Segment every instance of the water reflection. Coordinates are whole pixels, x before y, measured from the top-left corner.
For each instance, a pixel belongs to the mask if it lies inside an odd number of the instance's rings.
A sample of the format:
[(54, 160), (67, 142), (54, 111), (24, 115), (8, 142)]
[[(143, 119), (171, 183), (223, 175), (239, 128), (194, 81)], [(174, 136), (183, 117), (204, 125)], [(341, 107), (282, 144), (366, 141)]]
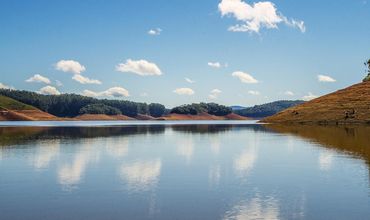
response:
[(68, 162), (64, 163), (58, 170), (58, 177), (59, 183), (69, 190), (74, 188), (78, 184), (79, 184), (86, 171), (89, 164), (93, 162), (97, 163), (99, 160), (100, 151), (97, 149), (91, 150), (92, 141), (90, 140), (88, 141), (79, 142), (76, 152), (73, 152), (74, 158)]
[(36, 151), (34, 155), (34, 157), (32, 157), (31, 162), (33, 165), (35, 169), (39, 170), (44, 169), (49, 167), (51, 161), (55, 159), (59, 154), (60, 148), (60, 140), (56, 139), (58, 140), (53, 140), (41, 141), (35, 144)]
[(273, 197), (262, 198), (258, 193), (255, 197), (249, 200), (240, 202), (236, 205), (229, 211), (226, 212), (224, 219), (227, 220), (254, 220), (261, 219), (276, 220), (280, 219), (279, 216), (279, 205), (278, 200)]
[(332, 151), (340, 151), (344, 153), (352, 155), (354, 157), (359, 157), (365, 160), (368, 165), (370, 165), (370, 126), (325, 126), (303, 125), (263, 125), (267, 128), (279, 133), (287, 134), (291, 134), (305, 139), (313, 143), (321, 144), (319, 145), (329, 150), (324, 152), (320, 155), (319, 163), (321, 168), (325, 169), (330, 168), (332, 161), (332, 156), (330, 156)]
[(127, 184), (129, 191), (146, 191), (152, 189), (158, 183), (161, 170), (162, 164), (160, 159), (154, 159), (156, 160), (142, 161), (138, 161), (131, 163), (123, 164), (120, 169), (120, 176)]
[(157, 126), (136, 126), (52, 128), (33, 127), (0, 128), (0, 211), (3, 219), (18, 219), (18, 207), (28, 207), (21, 210), (33, 219), (53, 218), (53, 216), (63, 216), (67, 219), (105, 219), (243, 219), (335, 219), (339, 218), (354, 219), (362, 219), (370, 215), (368, 167), (370, 159), (369, 138), (370, 127), (334, 127), (255, 125), (196, 125)]

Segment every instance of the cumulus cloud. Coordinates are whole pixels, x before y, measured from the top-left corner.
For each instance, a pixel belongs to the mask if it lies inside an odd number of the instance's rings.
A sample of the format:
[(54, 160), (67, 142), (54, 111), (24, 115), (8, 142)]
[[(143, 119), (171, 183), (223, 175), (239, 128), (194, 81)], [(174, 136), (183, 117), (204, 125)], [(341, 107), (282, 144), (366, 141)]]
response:
[(62, 71), (65, 72), (69, 72), (75, 74), (80, 74), (86, 70), (86, 68), (78, 62), (73, 60), (59, 60), (61, 61), (57, 62), (55, 66), (56, 70)]
[(239, 32), (252, 32), (259, 33), (261, 28), (274, 29), (278, 29), (278, 24), (283, 23), (289, 26), (297, 28), (303, 33), (306, 29), (303, 21), (299, 21), (294, 19), (290, 19), (286, 18), (283, 14), (278, 11), (275, 5), (271, 2), (267, 1), (263, 1), (251, 4), (249, 4), (241, 0), (223, 0), (218, 4), (218, 8), (222, 16), (232, 16), (241, 23), (229, 27), (228, 31)]
[(34, 82), (41, 83), (50, 84), (51, 82), (48, 78), (43, 76), (39, 74), (35, 74), (35, 75), (26, 80), (26, 82), (31, 82), (29, 83)]
[(92, 97), (117, 97), (115, 98), (122, 97), (126, 97), (130, 96), (128, 90), (122, 87), (113, 87), (101, 92), (96, 92), (89, 90), (84, 90), (82, 94), (82, 95)]
[(303, 100), (305, 101), (309, 101), (318, 97), (319, 96), (314, 95), (313, 93), (309, 92), (308, 95), (302, 97)]
[(162, 73), (159, 67), (154, 63), (144, 60), (135, 60), (129, 59), (125, 61), (127, 62), (125, 63), (119, 63), (116, 67), (116, 71), (123, 72), (129, 72), (137, 74), (141, 76), (146, 76), (161, 75)]
[(158, 28), (154, 28), (156, 29), (150, 29), (148, 32), (149, 35), (160, 35), (162, 31), (162, 29)]
[(254, 95), (260, 95), (260, 92), (258, 91), (251, 90), (247, 92), (249, 93), (247, 94)]
[(173, 91), (173, 92), (179, 95), (193, 95), (195, 93), (192, 89), (188, 88), (178, 88)]
[(6, 85), (2, 83), (0, 83), (0, 89), (14, 89), (14, 87)]
[(253, 84), (258, 83), (258, 80), (257, 80), (252, 76), (250, 74), (239, 71), (237, 71), (232, 73), (232, 76), (237, 78), (243, 83)]
[(186, 82), (190, 83), (192, 83), (190, 84), (195, 83), (195, 81), (190, 79), (191, 78), (184, 78)]
[(94, 79), (90, 79), (87, 77), (77, 74), (76, 74), (71, 78), (74, 80), (82, 84), (102, 84), (101, 81)]
[(59, 95), (61, 94), (55, 87), (51, 86), (46, 86), (42, 88), (38, 91), (38, 92), (45, 95)]
[(291, 91), (286, 91), (285, 90), (284, 95), (290, 96), (294, 96), (294, 93)]
[(222, 91), (218, 89), (213, 89), (210, 93), (209, 98), (212, 99), (217, 99), (219, 95), (220, 93), (221, 95)]
[(318, 75), (317, 77), (319, 82), (336, 82), (336, 80), (329, 76), (323, 75)]

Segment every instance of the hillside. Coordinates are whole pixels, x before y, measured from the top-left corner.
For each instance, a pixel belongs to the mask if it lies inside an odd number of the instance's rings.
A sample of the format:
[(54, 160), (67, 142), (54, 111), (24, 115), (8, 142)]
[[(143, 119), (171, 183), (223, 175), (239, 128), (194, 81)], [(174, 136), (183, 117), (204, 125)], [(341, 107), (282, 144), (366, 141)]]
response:
[(361, 123), (370, 123), (370, 81), (360, 83), (324, 96), (315, 99), (305, 103), (285, 110), (273, 116), (263, 119), (262, 122), (275, 123), (286, 123), (317, 124), (338, 124)]
[(44, 120), (58, 120), (58, 118), (50, 114), (44, 112), (34, 107), (20, 102), (11, 98), (0, 95), (0, 121), (23, 121)]
[(291, 101), (287, 100), (280, 100), (282, 101), (277, 101), (260, 105), (256, 105), (252, 107), (249, 107), (241, 109), (233, 109), (233, 112), (239, 115), (247, 117), (256, 118), (261, 118), (271, 116), (279, 112), (291, 107), (304, 103), (304, 101), (300, 100)]
[(4, 96), (0, 95), (0, 109), (17, 110), (36, 110), (36, 108), (32, 106), (28, 105), (25, 104), (11, 98)]

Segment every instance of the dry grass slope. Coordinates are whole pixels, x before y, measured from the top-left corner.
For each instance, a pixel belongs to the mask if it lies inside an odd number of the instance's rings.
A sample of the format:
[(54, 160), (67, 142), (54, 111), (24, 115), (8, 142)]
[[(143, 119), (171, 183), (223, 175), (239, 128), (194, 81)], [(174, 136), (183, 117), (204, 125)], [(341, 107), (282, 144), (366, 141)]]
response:
[(277, 114), (262, 120), (262, 122), (273, 123), (283, 123), (292, 124), (296, 123), (305, 124), (347, 124), (366, 123), (370, 123), (370, 81), (360, 83), (324, 96), (318, 98), (297, 106), (285, 110)]

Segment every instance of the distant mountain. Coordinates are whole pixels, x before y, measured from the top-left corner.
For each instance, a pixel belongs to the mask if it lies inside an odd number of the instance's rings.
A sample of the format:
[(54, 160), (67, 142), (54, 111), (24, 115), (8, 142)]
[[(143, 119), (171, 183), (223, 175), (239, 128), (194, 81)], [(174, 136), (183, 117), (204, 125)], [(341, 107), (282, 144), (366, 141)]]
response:
[(240, 106), (231, 106), (229, 107), (233, 110), (231, 111), (236, 111), (245, 109), (248, 107)]
[(234, 114), (235, 113), (242, 116), (256, 118), (261, 118), (271, 116), (288, 108), (304, 103), (304, 101), (300, 100), (288, 101), (290, 100), (280, 100), (282, 101), (277, 101), (260, 105), (255, 105), (255, 106), (242, 109), (238, 109), (234, 110)]
[(267, 118), (261, 121), (272, 123), (289, 123), (312, 124), (335, 124), (358, 123), (370, 123), (370, 81), (366, 81), (349, 87), (315, 99), (298, 106), (293, 107)]

